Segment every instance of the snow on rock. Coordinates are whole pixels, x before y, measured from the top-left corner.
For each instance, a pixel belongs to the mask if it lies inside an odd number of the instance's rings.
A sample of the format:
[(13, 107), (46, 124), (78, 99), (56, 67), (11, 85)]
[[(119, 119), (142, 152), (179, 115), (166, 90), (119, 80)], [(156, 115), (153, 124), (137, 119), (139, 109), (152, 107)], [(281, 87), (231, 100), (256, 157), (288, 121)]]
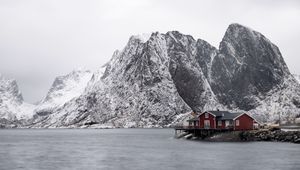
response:
[(39, 117), (34, 122), (36, 126), (51, 127), (59, 127), (82, 126), (87, 124), (96, 123), (102, 124), (106, 123), (110, 123), (117, 127), (161, 127), (170, 124), (176, 115), (183, 113), (190, 109), (188, 105), (184, 102), (178, 93), (168, 68), (170, 59), (167, 52), (167, 44), (164, 36), (160, 34), (152, 34), (150, 39), (144, 43), (135, 37), (131, 37), (129, 41), (123, 50), (119, 52), (115, 52), (111, 60), (106, 66), (106, 70), (101, 79), (92, 80), (88, 85), (87, 90), (79, 97), (67, 103), (62, 107), (56, 110), (55, 114)]
[(290, 75), (289, 71), (278, 48), (265, 37), (261, 34), (247, 27), (237, 24), (231, 24), (228, 28), (220, 44), (219, 54), (215, 57), (212, 66), (212, 82), (211, 84), (212, 88), (220, 102), (232, 108), (237, 107), (244, 110), (249, 110), (257, 107), (261, 100), (263, 100), (268, 92), (282, 83), (285, 78)]
[[(43, 127), (47, 128), (62, 127), (72, 128), (77, 127), (81, 128), (92, 127), (97, 128), (130, 127), (169, 127), (187, 119), (191, 110), (199, 111), (219, 109), (223, 110), (246, 111), (263, 121), (278, 121), (279, 112), (282, 120), (291, 121), (300, 116), (300, 85), (289, 71), (277, 46), (260, 33), (239, 24), (231, 24), (226, 31), (218, 49), (201, 39), (195, 40), (192, 36), (183, 34), (177, 31), (171, 31), (164, 34), (156, 32), (148, 36), (131, 36), (124, 49), (115, 51), (110, 61), (94, 73), (82, 71), (75, 71), (65, 76), (57, 78), (46, 97), (35, 110), (37, 114), (27, 122), (27, 127)], [(20, 98), (18, 90), (12, 89), (12, 93), (17, 102)]]
[(77, 69), (66, 75), (62, 76), (56, 77), (51, 87), (46, 96), (40, 103), (35, 110), (35, 112), (39, 115), (51, 114), (53, 109), (54, 109), (63, 105), (67, 102), (74, 98), (79, 96), (82, 94), (86, 87), (88, 82), (91, 80), (92, 74), (90, 71), (81, 69)]
[(0, 126), (5, 126), (9, 125), (18, 126), (21, 124), (20, 120), (25, 120), (30, 118), (34, 115), (33, 114), (34, 105), (30, 104), (24, 102), (23, 99), (21, 92), (19, 90), (16, 80), (10, 79), (7, 78), (1, 75), (0, 76)]
[(275, 122), (279, 120), (279, 115), (281, 120), (281, 121), (288, 122), (292, 122), (296, 119), (294, 118), (300, 116), (300, 85), (295, 79), (293, 76), (289, 76), (285, 78), (284, 77), (283, 83), (268, 92), (264, 100), (260, 101), (259, 106), (249, 111), (252, 115), (254, 115), (258, 118), (263, 122)]
[(151, 34), (144, 33), (142, 34), (134, 35), (133, 37), (136, 39), (140, 39), (142, 43), (143, 42), (144, 43), (149, 40), (149, 39), (151, 35)]
[(293, 74), (294, 78), (296, 79), (299, 84), (300, 82), (300, 75), (296, 74)]
[[(218, 50), (202, 39), (196, 40), (191, 36), (182, 34), (177, 31), (172, 31), (162, 34), (157, 32), (152, 33), (150, 37), (132, 36), (123, 50), (114, 52), (112, 58), (105, 66), (106, 71), (102, 74), (96, 72), (82, 95), (72, 100), (56, 110), (50, 115), (37, 117), (35, 126), (50, 127), (79, 127), (91, 124), (104, 124), (108, 123), (116, 127), (164, 127), (176, 124), (180, 120), (184, 120), (187, 116), (186, 112), (193, 110), (198, 111), (220, 109), (247, 111), (265, 121), (276, 121), (276, 113), (272, 110), (277, 103), (281, 104), (274, 110), (282, 112), (282, 116), (288, 119), (293, 119), (299, 112), (299, 85), (291, 75), (277, 47), (261, 34), (251, 29), (238, 24), (231, 24), (228, 28)], [(288, 96), (285, 100), (279, 98), (283, 93)]]

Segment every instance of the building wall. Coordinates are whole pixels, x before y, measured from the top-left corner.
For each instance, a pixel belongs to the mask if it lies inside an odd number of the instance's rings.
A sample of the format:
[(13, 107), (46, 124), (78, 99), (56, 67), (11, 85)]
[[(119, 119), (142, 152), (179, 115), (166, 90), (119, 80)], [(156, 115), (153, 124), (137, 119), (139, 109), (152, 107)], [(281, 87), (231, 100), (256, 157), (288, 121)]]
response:
[(218, 126), (218, 121), (216, 121), (217, 125), (217, 129), (232, 129), (233, 127), (233, 120), (228, 120), (230, 124), (230, 126), (228, 127), (226, 127), (226, 122), (225, 124), (226, 120), (220, 120), (222, 121), (222, 125), (220, 126)]
[[(246, 114), (243, 114), (243, 115), (239, 117), (234, 121), (235, 129), (236, 130), (253, 130), (253, 122), (254, 122), (253, 118), (252, 118)], [(236, 125), (236, 120), (239, 120), (239, 126)]]
[(205, 118), (205, 113), (204, 113), (199, 116), (200, 128), (204, 128), (204, 122), (205, 120), (209, 120), (210, 124), (210, 128), (213, 129), (216, 127), (216, 123), (217, 123), (215, 120), (215, 118), (212, 114), (208, 113), (209, 117), (207, 118)]
[(221, 126), (218, 125), (218, 121), (216, 121), (217, 129), (225, 129), (225, 121), (223, 120), (221, 120), (222, 124)]

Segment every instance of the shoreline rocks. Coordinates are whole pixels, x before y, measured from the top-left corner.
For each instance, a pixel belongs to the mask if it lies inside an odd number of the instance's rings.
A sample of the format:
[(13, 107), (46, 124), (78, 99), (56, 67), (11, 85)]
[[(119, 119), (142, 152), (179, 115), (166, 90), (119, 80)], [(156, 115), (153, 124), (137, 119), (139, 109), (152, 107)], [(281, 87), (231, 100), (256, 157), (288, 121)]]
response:
[[(193, 134), (187, 134), (181, 136), (185, 138), (186, 139), (197, 140), (201, 141), (216, 142), (237, 142), (264, 141), (283, 142), (287, 142), (300, 144), (300, 131), (283, 131), (278, 129), (274, 130), (270, 129), (264, 129), (262, 130), (241, 131), (224, 132), (222, 133), (217, 133), (211, 136), (207, 137), (203, 139), (200, 137), (195, 136), (191, 137), (189, 137)], [(188, 138), (184, 136), (189, 136)]]
[(253, 131), (250, 131), (240, 132), (240, 138), (241, 140), (250, 141), (272, 141), (285, 142), (289, 142), (296, 143), (300, 144), (300, 131), (291, 131), (273, 130), (257, 130)]

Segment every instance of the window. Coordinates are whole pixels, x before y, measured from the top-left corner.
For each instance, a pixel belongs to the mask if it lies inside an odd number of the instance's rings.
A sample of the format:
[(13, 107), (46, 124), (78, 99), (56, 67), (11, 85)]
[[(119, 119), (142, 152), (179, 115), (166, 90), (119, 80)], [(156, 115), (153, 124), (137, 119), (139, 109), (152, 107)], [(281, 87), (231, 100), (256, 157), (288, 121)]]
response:
[(236, 122), (236, 126), (239, 126), (239, 119), (238, 119), (234, 122)]
[(204, 120), (204, 128), (210, 128), (210, 121), (208, 120)]
[(205, 113), (205, 118), (209, 118), (209, 114), (207, 113)]
[(225, 123), (225, 127), (228, 127), (230, 123), (229, 120), (226, 120)]
[(218, 126), (222, 126), (222, 121), (219, 120), (218, 122)]

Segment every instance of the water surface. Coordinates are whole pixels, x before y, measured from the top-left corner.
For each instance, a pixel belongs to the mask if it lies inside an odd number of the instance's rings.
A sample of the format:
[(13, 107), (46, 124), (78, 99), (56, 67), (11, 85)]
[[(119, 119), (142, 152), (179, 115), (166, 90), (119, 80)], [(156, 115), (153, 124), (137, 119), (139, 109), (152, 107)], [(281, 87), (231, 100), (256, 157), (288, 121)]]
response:
[(0, 169), (7, 170), (23, 169), (38, 170), (46, 170), (83, 169), (87, 170), (91, 169), (120, 170), (142, 170), (146, 169), (153, 170), (160, 170), (176, 169), (180, 170), (205, 169), (246, 169), (283, 170), (300, 170), (300, 145), (290, 143), (270, 142), (251, 142), (237, 143), (209, 142), (190, 141), (173, 138), (174, 132), (172, 129), (9, 129), (5, 130), (0, 130)]

